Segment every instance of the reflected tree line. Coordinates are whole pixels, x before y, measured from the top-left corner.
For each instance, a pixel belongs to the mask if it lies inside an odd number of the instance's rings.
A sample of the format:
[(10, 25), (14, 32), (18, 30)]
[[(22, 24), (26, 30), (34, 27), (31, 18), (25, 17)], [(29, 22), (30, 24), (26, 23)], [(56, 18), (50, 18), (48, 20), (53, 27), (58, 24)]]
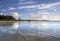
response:
[(12, 26), (14, 22), (0, 22), (0, 26)]

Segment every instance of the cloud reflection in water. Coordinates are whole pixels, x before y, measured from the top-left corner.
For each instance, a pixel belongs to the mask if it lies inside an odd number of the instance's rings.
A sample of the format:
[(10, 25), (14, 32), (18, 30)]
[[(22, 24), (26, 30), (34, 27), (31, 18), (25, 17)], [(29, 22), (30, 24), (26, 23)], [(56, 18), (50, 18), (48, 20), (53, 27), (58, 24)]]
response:
[(48, 34), (49, 35), (55, 36), (60, 38), (60, 22), (30, 22), (30, 26), (31, 28), (35, 28), (39, 30), (39, 32), (43, 32)]
[(58, 22), (1, 22), (0, 25), (0, 32), (5, 32), (6, 34), (6, 32), (11, 34), (15, 34), (17, 32), (21, 34), (28, 35), (36, 35), (37, 32), (38, 36), (41, 32), (54, 35), (57, 36), (59, 36), (60, 38), (59, 34), (60, 36), (60, 23)]
[(17, 23), (13, 23), (12, 28), (16, 29), (17, 30), (19, 26), (19, 22), (15, 22)]
[(17, 30), (19, 26), (19, 22), (0, 22), (0, 32), (3, 32), (12, 34), (16, 33), (16, 29)]

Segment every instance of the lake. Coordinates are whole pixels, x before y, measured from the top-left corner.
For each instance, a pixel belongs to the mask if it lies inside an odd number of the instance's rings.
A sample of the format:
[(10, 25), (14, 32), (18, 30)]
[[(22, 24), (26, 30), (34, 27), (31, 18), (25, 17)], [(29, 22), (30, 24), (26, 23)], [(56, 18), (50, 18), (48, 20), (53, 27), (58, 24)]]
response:
[(45, 21), (28, 21), (30, 22), (26, 21), (23, 21), (19, 22), (0, 22), (0, 41), (60, 41), (60, 22), (53, 22), (51, 21), (52, 22), (47, 21), (49, 22)]

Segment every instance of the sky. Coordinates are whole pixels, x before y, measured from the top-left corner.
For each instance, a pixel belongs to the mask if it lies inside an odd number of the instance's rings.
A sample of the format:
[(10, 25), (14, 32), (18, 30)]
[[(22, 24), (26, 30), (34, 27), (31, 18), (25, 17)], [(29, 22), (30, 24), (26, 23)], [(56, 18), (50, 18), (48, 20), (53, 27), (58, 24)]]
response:
[(31, 13), (32, 14), (40, 14), (46, 12), (47, 12), (49, 16), (52, 15), (60, 15), (60, 0), (0, 0), (0, 14), (7, 14), (11, 15), (11, 12), (18, 13), (21, 19), (29, 19)]

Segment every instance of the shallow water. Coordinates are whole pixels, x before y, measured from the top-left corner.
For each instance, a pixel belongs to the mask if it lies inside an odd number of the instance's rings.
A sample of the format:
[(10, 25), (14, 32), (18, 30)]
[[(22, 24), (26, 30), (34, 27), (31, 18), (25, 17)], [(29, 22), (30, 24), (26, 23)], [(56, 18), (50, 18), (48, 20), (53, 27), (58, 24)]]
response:
[(60, 41), (60, 22), (49, 22), (35, 21), (31, 21), (29, 22), (25, 21), (23, 22), (0, 22), (0, 41)]

